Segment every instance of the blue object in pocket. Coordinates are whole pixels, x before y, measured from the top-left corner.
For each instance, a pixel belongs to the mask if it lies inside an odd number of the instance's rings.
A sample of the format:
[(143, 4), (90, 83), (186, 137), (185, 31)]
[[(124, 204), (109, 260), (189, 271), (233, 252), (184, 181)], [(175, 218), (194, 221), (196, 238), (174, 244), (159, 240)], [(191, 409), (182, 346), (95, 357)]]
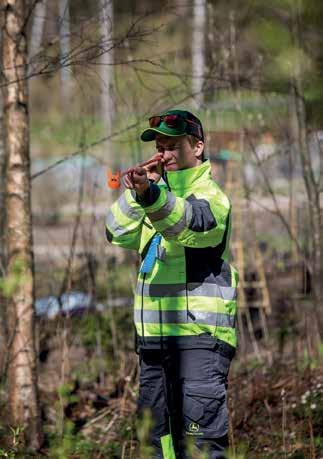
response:
[(143, 261), (140, 269), (140, 273), (148, 273), (152, 271), (155, 261), (158, 256), (158, 247), (161, 241), (161, 235), (157, 233), (154, 237), (153, 237), (146, 255)]

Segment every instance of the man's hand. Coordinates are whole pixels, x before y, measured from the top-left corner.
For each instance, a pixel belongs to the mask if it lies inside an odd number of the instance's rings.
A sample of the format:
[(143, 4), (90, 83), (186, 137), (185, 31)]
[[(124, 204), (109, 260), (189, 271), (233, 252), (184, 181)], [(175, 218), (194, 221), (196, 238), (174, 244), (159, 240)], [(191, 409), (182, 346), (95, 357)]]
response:
[(131, 189), (135, 189), (136, 193), (141, 196), (145, 193), (149, 186), (149, 180), (155, 181), (155, 183), (159, 181), (162, 175), (163, 171), (163, 164), (164, 160), (160, 158), (160, 154), (156, 153), (151, 159), (156, 158), (156, 161), (152, 162), (144, 167), (138, 166), (134, 168), (134, 171), (124, 176), (123, 180), (125, 187)]
[(160, 153), (156, 153), (151, 159), (157, 158), (156, 159), (156, 161), (144, 166), (147, 172), (148, 179), (154, 181), (154, 183), (157, 183), (160, 179), (162, 175), (163, 171), (163, 165), (164, 161), (162, 157), (160, 160), (161, 155)]
[(138, 166), (134, 168), (133, 172), (132, 172), (124, 177), (124, 182), (126, 187), (132, 189), (134, 189), (139, 196), (143, 196), (145, 192), (146, 192), (150, 185), (149, 179), (148, 178), (146, 169), (142, 167)]

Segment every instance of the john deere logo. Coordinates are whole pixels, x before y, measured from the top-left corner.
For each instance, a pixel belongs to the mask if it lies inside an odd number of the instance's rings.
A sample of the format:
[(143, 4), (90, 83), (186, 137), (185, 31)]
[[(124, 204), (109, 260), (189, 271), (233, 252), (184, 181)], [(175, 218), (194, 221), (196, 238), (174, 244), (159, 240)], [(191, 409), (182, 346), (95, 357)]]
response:
[(193, 422), (189, 424), (189, 431), (193, 433), (194, 433), (198, 432), (200, 427), (199, 424)]

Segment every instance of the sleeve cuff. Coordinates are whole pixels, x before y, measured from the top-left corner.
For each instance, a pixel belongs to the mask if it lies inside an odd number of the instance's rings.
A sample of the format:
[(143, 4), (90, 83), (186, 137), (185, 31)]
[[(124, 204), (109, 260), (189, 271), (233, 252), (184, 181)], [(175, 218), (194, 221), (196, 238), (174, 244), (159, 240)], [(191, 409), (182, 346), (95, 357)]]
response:
[(136, 202), (137, 202), (143, 207), (148, 207), (152, 205), (156, 202), (159, 197), (160, 193), (160, 188), (152, 181), (150, 181), (150, 185), (148, 189), (146, 191), (143, 196), (138, 196), (140, 195), (136, 194)]

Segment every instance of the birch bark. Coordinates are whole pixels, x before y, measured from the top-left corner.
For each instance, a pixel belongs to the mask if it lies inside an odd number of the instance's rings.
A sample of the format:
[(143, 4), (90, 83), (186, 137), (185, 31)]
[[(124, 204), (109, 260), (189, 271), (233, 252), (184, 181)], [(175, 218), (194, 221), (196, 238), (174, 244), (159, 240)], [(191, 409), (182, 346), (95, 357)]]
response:
[[(4, 129), (3, 106), (3, 92), (0, 88), (0, 279), (4, 277), (5, 273), (5, 224), (6, 220), (5, 197), (6, 175), (6, 155), (4, 141)], [(6, 307), (5, 298), (0, 290), (0, 379), (3, 375), (5, 360), (7, 339), (6, 326)], [(2, 24), (0, 24), (0, 58), (2, 61)], [(3, 83), (2, 78), (0, 78), (0, 82)]]
[(40, 50), (43, 37), (43, 33), (46, 15), (47, 0), (42, 0), (36, 3), (32, 27), (31, 38), (30, 42), (29, 53), (29, 57), (32, 59)]
[(192, 49), (192, 74), (193, 78), (192, 83), (192, 90), (194, 97), (196, 108), (200, 108), (203, 102), (203, 94), (202, 90), (203, 86), (203, 78), (205, 67), (205, 41), (206, 19), (206, 0), (194, 0), (193, 11), (193, 26)]
[(63, 105), (67, 111), (69, 108), (70, 97), (71, 87), (71, 68), (66, 65), (68, 63), (71, 50), (70, 37), (70, 19), (69, 4), (69, 0), (59, 0), (58, 7), (59, 5), (59, 18), (60, 22), (59, 26), (60, 48), (60, 55), (61, 67), (60, 71), (61, 83), (61, 93)]
[[(113, 0), (100, 0), (100, 11), (101, 17), (100, 21), (102, 45), (101, 66), (100, 79), (101, 77), (101, 114), (107, 136), (112, 133), (115, 107), (114, 104), (113, 90), (114, 84), (114, 69), (113, 65), (114, 59), (112, 35), (113, 33), (113, 20), (114, 22)], [(112, 145), (109, 141), (107, 145), (108, 150), (112, 150)]]
[(8, 253), (7, 276), (15, 281), (15, 287), (11, 292), (8, 308), (9, 386), (9, 400), (12, 423), (23, 427), (25, 443), (29, 448), (38, 449), (41, 443), (41, 435), (38, 396), (34, 328), (34, 283), (32, 238), (30, 168), (29, 145), (29, 128), (27, 70), (27, 47), (26, 32), (27, 2), (23, 0), (3, 0), (4, 23), (3, 32), (3, 73), (7, 84), (4, 107), (7, 159), (6, 206), (7, 214), (7, 249)]

